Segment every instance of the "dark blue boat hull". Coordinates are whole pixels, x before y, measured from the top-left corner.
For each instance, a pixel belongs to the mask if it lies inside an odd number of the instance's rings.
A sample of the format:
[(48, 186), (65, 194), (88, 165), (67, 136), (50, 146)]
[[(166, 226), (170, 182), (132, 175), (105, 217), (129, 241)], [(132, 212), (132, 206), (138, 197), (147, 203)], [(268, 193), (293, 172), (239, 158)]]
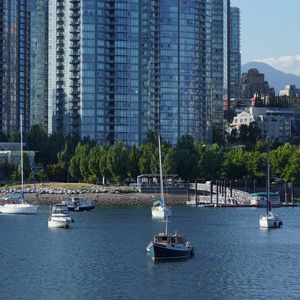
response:
[(177, 259), (181, 259), (191, 257), (193, 254), (193, 250), (191, 247), (187, 247), (183, 249), (179, 249), (168, 247), (158, 244), (153, 244), (150, 249), (150, 256), (155, 260), (160, 260)]

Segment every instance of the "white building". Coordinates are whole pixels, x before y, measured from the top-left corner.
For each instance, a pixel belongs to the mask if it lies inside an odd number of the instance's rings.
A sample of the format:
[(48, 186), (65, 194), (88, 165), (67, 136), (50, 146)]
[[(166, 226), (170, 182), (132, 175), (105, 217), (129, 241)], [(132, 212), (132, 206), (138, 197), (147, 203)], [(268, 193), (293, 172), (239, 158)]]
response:
[(251, 107), (241, 112), (234, 118), (233, 122), (229, 125), (230, 131), (234, 128), (238, 130), (240, 129), (241, 125), (245, 125), (249, 126), (251, 122), (256, 122), (260, 130), (260, 134), (262, 137), (268, 135), (271, 141), (277, 140), (284, 141), (290, 138), (292, 134), (292, 124), (295, 120), (295, 114), (293, 110), (285, 109), (277, 109), (262, 107)]
[(300, 97), (300, 89), (296, 88), (296, 86), (294, 85), (286, 85), (284, 89), (279, 91), (279, 96), (285, 96), (293, 98)]

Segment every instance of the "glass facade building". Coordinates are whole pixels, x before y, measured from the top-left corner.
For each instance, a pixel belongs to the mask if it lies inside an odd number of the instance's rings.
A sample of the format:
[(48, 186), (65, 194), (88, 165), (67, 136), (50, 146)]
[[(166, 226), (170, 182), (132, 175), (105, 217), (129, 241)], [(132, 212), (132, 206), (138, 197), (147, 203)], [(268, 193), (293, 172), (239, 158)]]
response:
[(241, 64), (240, 41), (240, 12), (239, 8), (235, 7), (231, 7), (230, 10), (230, 97), (232, 98), (239, 99), (241, 92)]
[[(129, 144), (137, 144), (139, 140), (139, 117), (140, 113), (139, 98), (139, 1), (97, 1), (93, 0), (79, 1), (68, 1), (58, 0), (50, 2), (49, 9), (49, 79), (48, 83), (49, 91), (49, 122), (48, 127), (50, 132), (60, 132), (64, 134), (77, 134), (83, 137), (88, 136), (99, 141), (112, 143), (116, 140), (122, 140)], [(57, 74), (55, 78), (50, 74)]]
[(30, 124), (29, 116), (30, 108), (30, 34), (30, 14), (28, 11), (26, 0), (3, 0), (0, 6), (0, 17), (2, 24), (0, 32), (1, 48), (1, 66), (0, 75), (1, 79), (0, 92), (0, 131), (4, 133), (11, 133), (19, 131), (19, 117), (21, 113), (24, 115), (24, 125), (27, 130)]
[(189, 133), (196, 139), (209, 139), (208, 120), (221, 123), (223, 119), (223, 100), (227, 90), (226, 73), (227, 53), (224, 49), (227, 45), (226, 27), (227, 13), (227, 1), (207, 0), (176, 1), (168, 0), (127, 0), (105, 1), (87, 0), (83, 1), (67, 0), (54, 0), (49, 2), (49, 29), (48, 124), (49, 132), (57, 132), (65, 134), (77, 134), (83, 137), (87, 136), (104, 143), (113, 143), (117, 140), (121, 140), (128, 144), (140, 144), (144, 142), (149, 131), (160, 131), (163, 138), (172, 144), (176, 144), (179, 137)]
[(47, 113), (48, 113), (47, 109), (48, 97), (47, 93), (48, 67), (48, 0), (32, 0), (28, 3), (28, 7), (31, 16), (30, 21), (31, 21), (30, 46), (30, 125), (39, 124), (47, 129), (47, 124), (48, 120)]
[(226, 107), (228, 99), (228, 24), (229, 12), (228, 10), (230, 2), (229, 0), (211, 0), (212, 8), (211, 39), (211, 111), (211, 119), (214, 128), (223, 128), (224, 116), (224, 108)]

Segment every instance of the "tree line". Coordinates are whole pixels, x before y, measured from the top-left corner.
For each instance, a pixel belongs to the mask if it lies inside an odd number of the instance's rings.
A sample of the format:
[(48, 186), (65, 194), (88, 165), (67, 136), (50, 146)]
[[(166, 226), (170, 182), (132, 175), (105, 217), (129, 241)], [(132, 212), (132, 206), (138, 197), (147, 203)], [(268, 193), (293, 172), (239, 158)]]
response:
[[(119, 141), (112, 145), (100, 145), (90, 139), (81, 140), (77, 137), (64, 137), (58, 134), (48, 135), (41, 126), (34, 125), (26, 137), (27, 148), (36, 152), (36, 163), (40, 166), (40, 170), (35, 174), (35, 178), (40, 181), (50, 180), (55, 181), (75, 181), (95, 183), (110, 182), (117, 184), (122, 184), (135, 181), (139, 174), (159, 174), (158, 145), (158, 139), (156, 133), (149, 133), (147, 141), (140, 147), (134, 145), (130, 147)], [(162, 140), (163, 170), (164, 174), (176, 174), (184, 180), (215, 180), (219, 179), (239, 181), (246, 179), (256, 180), (257, 184), (265, 184), (266, 176), (266, 141), (262, 139), (252, 143), (239, 143), (232, 144), (228, 143), (207, 145), (200, 141), (194, 141), (191, 136), (187, 135), (181, 137), (174, 147)], [(271, 145), (270, 158), (271, 177), (281, 179), (290, 182), (300, 183), (300, 146), (292, 143), (275, 143)], [(7, 181), (12, 180), (17, 181), (20, 177), (20, 168), (4, 163), (1, 167), (0, 176)], [(24, 152), (24, 159), (25, 179), (32, 180), (32, 173), (30, 169), (29, 160)], [(15, 136), (16, 142), (19, 136)]]

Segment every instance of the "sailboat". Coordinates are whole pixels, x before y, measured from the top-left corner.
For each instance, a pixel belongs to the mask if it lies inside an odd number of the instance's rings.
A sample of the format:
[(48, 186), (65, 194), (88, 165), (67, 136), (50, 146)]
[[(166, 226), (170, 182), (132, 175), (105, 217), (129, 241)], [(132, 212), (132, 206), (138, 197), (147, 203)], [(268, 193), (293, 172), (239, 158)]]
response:
[(188, 258), (193, 255), (193, 247), (191, 243), (186, 240), (184, 236), (176, 231), (173, 233), (168, 233), (167, 228), (168, 220), (168, 216), (166, 218), (165, 232), (155, 235), (153, 241), (150, 242), (146, 248), (146, 250), (154, 261), (159, 260), (168, 260)]
[(260, 216), (259, 222), (260, 226), (260, 228), (278, 228), (282, 226), (283, 225), (282, 221), (279, 217), (279, 216), (273, 213), (272, 210), (270, 199), (270, 166), (269, 151), (270, 153), (269, 146), (269, 141), (268, 139), (267, 148), (267, 199), (266, 212), (264, 215)]
[(161, 150), (160, 135), (158, 135), (159, 156), (160, 179), (160, 199), (153, 202), (153, 205), (151, 209), (152, 213), (152, 217), (157, 218), (164, 218), (169, 217), (172, 215), (172, 211), (170, 207), (166, 205), (165, 204), (164, 197), (163, 182), (162, 167)]
[(13, 201), (10, 203), (5, 203), (4, 205), (0, 206), (0, 212), (6, 214), (36, 214), (38, 209), (39, 205), (34, 204), (30, 204), (24, 201), (24, 181), (23, 160), (23, 120), (22, 115), (21, 113), (20, 120), (20, 124), (21, 142), (21, 146), (20, 150), (21, 156), (20, 160), (21, 164), (21, 193), (17, 195), (12, 195), (8, 197), (7, 198), (8, 201)]

